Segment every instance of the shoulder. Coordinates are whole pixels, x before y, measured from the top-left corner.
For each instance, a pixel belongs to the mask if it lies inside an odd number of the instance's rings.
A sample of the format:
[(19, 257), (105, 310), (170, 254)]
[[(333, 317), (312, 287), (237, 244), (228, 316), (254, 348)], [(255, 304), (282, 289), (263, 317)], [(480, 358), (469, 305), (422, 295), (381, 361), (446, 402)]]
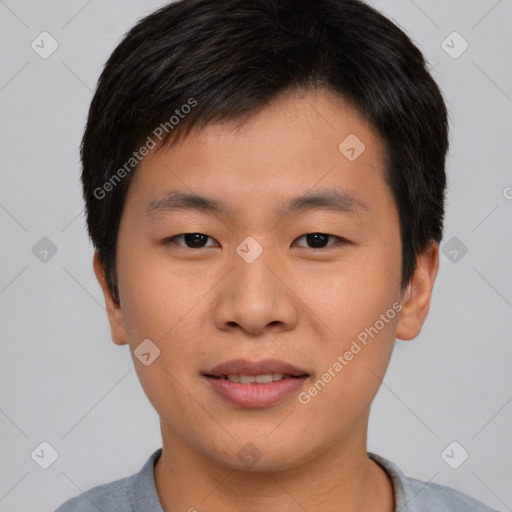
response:
[(134, 476), (121, 479), (94, 487), (64, 502), (55, 512), (118, 512), (125, 511), (128, 500), (128, 492)]
[(406, 479), (415, 497), (415, 501), (419, 512), (434, 510), (440, 510), (454, 512), (497, 512), (496, 510), (488, 506), (476, 499), (462, 492), (450, 487), (440, 484), (426, 482), (410, 477)]
[(94, 487), (64, 502), (55, 512), (125, 512), (130, 511), (163, 512), (158, 497), (154, 480), (153, 469), (163, 450), (159, 448), (149, 457), (139, 472), (124, 478)]
[(396, 511), (403, 512), (430, 512), (434, 511), (453, 512), (497, 512), (497, 511), (470, 496), (453, 488), (440, 484), (424, 481), (411, 477), (406, 477), (400, 469), (391, 461), (372, 452), (368, 452), (368, 456), (385, 470), (393, 484), (396, 502)]

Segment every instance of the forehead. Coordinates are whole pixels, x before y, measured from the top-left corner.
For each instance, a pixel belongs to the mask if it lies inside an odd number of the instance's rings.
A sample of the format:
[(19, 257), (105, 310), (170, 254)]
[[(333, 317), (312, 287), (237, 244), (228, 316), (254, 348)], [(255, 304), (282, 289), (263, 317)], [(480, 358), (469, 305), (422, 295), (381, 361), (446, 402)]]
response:
[(348, 102), (325, 90), (305, 92), (284, 93), (244, 122), (228, 121), (208, 125), (204, 128), (196, 129), (173, 145), (149, 153), (139, 165), (129, 189), (127, 201), (144, 202), (144, 211), (168, 195), (168, 191), (217, 199), (219, 209), (231, 207), (230, 210), (268, 208), (269, 203), (289, 203), (292, 198), (303, 197), (307, 194), (336, 189), (354, 198), (353, 204), (374, 205), (390, 192), (384, 179), (384, 145), (377, 133)]

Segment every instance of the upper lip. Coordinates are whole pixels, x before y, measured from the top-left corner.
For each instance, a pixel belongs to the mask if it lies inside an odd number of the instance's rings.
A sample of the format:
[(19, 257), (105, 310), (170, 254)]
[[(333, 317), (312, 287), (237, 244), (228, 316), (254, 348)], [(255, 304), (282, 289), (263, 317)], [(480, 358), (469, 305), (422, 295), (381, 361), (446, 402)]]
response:
[(309, 375), (306, 371), (284, 361), (274, 359), (270, 359), (254, 362), (244, 359), (234, 359), (222, 363), (205, 372), (204, 375), (218, 377), (228, 375), (244, 374), (245, 375), (258, 375), (274, 373), (281, 373), (298, 377), (298, 376)]

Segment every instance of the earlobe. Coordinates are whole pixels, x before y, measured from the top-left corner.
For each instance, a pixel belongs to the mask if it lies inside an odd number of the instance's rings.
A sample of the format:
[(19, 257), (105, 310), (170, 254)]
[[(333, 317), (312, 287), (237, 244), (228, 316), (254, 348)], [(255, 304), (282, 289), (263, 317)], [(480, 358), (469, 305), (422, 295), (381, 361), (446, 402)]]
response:
[(417, 267), (405, 292), (402, 304), (403, 305), (396, 332), (396, 337), (403, 340), (410, 340), (415, 338), (420, 332), (429, 310), (433, 287), (437, 274), (439, 266), (439, 245), (433, 241), (430, 246), (420, 255), (417, 258)]
[(106, 310), (108, 315), (108, 319), (111, 331), (112, 340), (115, 344), (122, 345), (127, 344), (127, 338), (122, 311), (120, 305), (115, 301), (106, 281), (104, 266), (96, 250), (93, 257), (93, 269), (104, 296)]

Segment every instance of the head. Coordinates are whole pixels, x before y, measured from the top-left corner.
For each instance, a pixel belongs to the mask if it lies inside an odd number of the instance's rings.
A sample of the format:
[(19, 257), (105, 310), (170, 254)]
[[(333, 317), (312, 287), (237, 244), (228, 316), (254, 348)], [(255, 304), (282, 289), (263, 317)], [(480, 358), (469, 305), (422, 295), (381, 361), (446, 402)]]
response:
[[(172, 3), (138, 22), (114, 51), (103, 70), (90, 109), (81, 150), (88, 229), (95, 248), (94, 267), (105, 296), (113, 340), (134, 350), (147, 338), (161, 353), (148, 367), (133, 357), (139, 378), (168, 435), (219, 461), (236, 466), (238, 450), (249, 441), (262, 448), (261, 468), (288, 467), (334, 445), (350, 432), (363, 433), (370, 405), (386, 369), (395, 338), (411, 339), (417, 336), (426, 317), (438, 265), (438, 245), (442, 236), (448, 127), (445, 103), (420, 51), (395, 24), (359, 0), (183, 0)], [(204, 382), (205, 371), (231, 358), (285, 360), (306, 370), (309, 378), (297, 399), (249, 411), (218, 399)], [(213, 198), (218, 208), (204, 200), (170, 197), (170, 192)], [(294, 420), (285, 422), (269, 435), (288, 411)]]

